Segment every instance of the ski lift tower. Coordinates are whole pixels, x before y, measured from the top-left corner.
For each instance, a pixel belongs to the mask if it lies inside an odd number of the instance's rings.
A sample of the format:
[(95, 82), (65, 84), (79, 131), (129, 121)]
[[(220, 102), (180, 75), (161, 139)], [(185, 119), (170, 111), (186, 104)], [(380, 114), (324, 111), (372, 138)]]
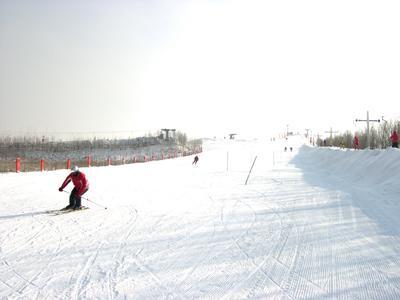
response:
[(161, 129), (161, 131), (165, 132), (165, 140), (169, 140), (170, 138), (169, 132), (173, 132), (175, 135), (176, 129), (168, 129), (164, 128), (166, 129)]

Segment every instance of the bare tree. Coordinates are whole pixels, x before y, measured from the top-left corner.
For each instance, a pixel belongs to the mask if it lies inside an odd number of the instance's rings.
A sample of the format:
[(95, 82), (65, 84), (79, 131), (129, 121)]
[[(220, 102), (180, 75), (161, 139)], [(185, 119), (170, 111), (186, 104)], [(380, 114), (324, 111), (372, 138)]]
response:
[(177, 140), (178, 144), (182, 146), (186, 146), (187, 141), (188, 139), (186, 134), (181, 132), (177, 132), (176, 135)]

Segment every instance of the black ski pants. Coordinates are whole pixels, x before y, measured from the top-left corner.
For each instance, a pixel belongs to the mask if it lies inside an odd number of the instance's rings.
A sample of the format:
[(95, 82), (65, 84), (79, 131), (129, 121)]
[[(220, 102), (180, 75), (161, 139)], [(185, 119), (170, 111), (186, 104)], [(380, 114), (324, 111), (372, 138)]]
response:
[[(71, 192), (69, 200), (69, 206), (72, 208), (76, 207), (80, 207), (81, 205), (81, 196), (79, 196), (76, 192), (76, 188), (74, 188)], [(85, 194), (88, 190), (87, 188), (82, 195)]]

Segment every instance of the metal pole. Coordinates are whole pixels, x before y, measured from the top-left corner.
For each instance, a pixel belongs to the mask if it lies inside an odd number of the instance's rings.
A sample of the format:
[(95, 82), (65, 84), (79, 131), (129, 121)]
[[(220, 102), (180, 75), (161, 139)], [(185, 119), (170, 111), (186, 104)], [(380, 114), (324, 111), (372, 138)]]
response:
[(367, 149), (370, 149), (370, 139), (369, 124), (369, 111), (367, 111)]
[(245, 185), (247, 185), (247, 183), (253, 168), (257, 158), (257, 155), (254, 160), (248, 175), (246, 180)]

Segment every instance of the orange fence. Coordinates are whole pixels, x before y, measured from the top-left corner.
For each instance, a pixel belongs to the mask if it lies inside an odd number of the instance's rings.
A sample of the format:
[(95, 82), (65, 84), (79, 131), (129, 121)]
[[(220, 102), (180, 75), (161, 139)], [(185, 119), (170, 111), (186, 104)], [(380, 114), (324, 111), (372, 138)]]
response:
[(138, 163), (168, 159), (192, 155), (198, 153), (203, 152), (201, 148), (191, 151), (178, 152), (178, 151), (163, 153), (154, 153), (150, 155), (137, 155), (130, 157), (119, 157), (118, 159), (110, 157), (106, 159), (93, 159), (91, 155), (78, 160), (68, 159), (65, 161), (56, 161), (49, 159), (26, 159), (17, 157), (14, 162), (10, 161), (0, 161), (0, 172), (15, 172), (46, 171), (61, 169), (70, 169), (72, 165), (77, 165), (81, 167), (104, 166), (118, 165)]

